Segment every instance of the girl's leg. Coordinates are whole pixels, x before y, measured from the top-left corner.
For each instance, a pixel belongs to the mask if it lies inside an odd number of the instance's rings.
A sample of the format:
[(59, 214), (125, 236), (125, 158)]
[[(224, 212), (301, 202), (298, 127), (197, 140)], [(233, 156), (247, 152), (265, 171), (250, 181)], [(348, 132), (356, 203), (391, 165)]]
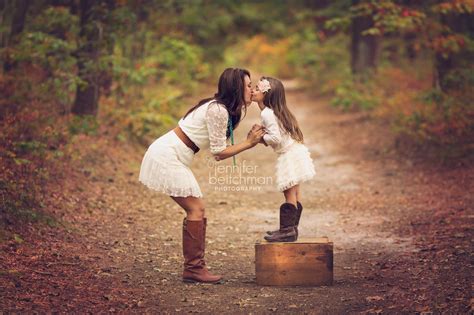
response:
[(300, 186), (299, 184), (295, 186), (296, 188), (296, 196), (297, 202), (300, 202), (301, 198), (300, 190)]
[[(298, 197), (297, 192), (299, 185), (297, 185), (288, 189), (283, 192), (284, 193), (285, 201), (286, 203), (290, 203), (296, 206), (297, 206)], [(265, 232), (269, 235), (271, 235), (279, 231), (279, 229), (271, 231), (269, 231)]]
[(296, 206), (297, 206), (297, 200), (298, 202), (297, 195), (298, 185), (296, 185), (284, 191), (284, 195), (285, 197), (286, 203), (290, 203)]
[(300, 186), (299, 184), (295, 186), (296, 188), (297, 207), (297, 213), (295, 222), (295, 226), (297, 234), (298, 236), (298, 228), (301, 216), (303, 209), (303, 207), (300, 201), (301, 199)]
[(295, 227), (295, 223), (297, 214), (297, 188), (298, 187), (294, 186), (284, 191), (284, 194), (286, 202), (280, 206), (280, 228), (278, 231), (274, 231), (266, 234), (271, 234), (264, 237), (266, 241), (273, 242), (289, 242), (297, 240), (297, 232)]

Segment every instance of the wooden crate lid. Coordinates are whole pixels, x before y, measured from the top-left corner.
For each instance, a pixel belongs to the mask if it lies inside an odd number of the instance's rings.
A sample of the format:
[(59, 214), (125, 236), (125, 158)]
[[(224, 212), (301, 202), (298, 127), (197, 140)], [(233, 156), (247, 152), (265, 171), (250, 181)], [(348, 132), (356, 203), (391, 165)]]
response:
[(332, 244), (328, 237), (324, 236), (324, 237), (301, 238), (294, 242), (268, 242), (265, 240), (257, 240), (255, 245), (276, 245), (280, 246), (296, 244)]

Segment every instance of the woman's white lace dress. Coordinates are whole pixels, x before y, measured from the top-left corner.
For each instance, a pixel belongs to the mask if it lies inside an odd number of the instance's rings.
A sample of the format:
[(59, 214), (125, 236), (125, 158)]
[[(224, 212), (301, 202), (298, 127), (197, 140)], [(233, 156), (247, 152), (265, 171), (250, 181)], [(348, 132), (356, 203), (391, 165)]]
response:
[(262, 125), (265, 127), (266, 133), (263, 138), (266, 143), (271, 146), (278, 155), (276, 166), (276, 174), (277, 190), (284, 191), (298, 184), (313, 178), (315, 174), (315, 168), (308, 149), (304, 144), (295, 141), (278, 123), (278, 119), (275, 115), (272, 109), (267, 107), (262, 110), (261, 115)]
[[(140, 171), (139, 180), (141, 182), (149, 188), (166, 194), (175, 197), (202, 197), (202, 193), (198, 183), (191, 170), (190, 165), (194, 156), (194, 152), (183, 143), (173, 131), (171, 131), (157, 139), (150, 145), (143, 158)], [(225, 106), (212, 100), (202, 105), (187, 116), (179, 121), (179, 125), (183, 131), (201, 150), (209, 148), (212, 154), (216, 154), (224, 150), (227, 146), (226, 139), (226, 135), (228, 120), (228, 113)]]

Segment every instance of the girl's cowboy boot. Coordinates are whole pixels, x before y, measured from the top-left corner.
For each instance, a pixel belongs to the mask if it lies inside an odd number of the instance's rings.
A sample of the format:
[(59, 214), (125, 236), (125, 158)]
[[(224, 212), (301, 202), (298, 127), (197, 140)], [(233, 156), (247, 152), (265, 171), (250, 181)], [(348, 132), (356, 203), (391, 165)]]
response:
[(285, 203), (280, 206), (280, 227), (279, 231), (270, 235), (265, 236), (264, 239), (270, 242), (292, 242), (297, 240), (297, 234), (295, 225), (297, 213), (297, 208), (293, 204), (289, 203)]
[[(296, 231), (298, 235), (298, 227), (301, 216), (303, 209), (303, 207), (301, 203), (299, 202), (297, 202), (297, 210), (296, 225)], [(275, 230), (271, 231), (267, 231), (265, 232), (269, 235), (271, 235), (275, 233), (280, 231), (278, 230)]]
[(217, 283), (223, 280), (221, 276), (211, 274), (205, 266), (204, 256), (205, 246), (205, 231), (206, 227), (203, 220), (197, 221), (192, 221), (184, 219), (183, 224), (183, 251), (184, 261), (183, 282), (190, 282)]

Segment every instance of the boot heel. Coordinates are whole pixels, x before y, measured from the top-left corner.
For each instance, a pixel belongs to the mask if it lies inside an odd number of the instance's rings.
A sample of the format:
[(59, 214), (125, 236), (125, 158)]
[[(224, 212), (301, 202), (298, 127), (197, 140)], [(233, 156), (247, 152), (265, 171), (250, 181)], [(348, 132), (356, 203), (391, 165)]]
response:
[(191, 284), (199, 283), (216, 284), (220, 284), (224, 283), (224, 279), (221, 278), (221, 279), (213, 281), (205, 281), (194, 279), (187, 278), (183, 278), (182, 281), (182, 282), (187, 283), (193, 283)]

